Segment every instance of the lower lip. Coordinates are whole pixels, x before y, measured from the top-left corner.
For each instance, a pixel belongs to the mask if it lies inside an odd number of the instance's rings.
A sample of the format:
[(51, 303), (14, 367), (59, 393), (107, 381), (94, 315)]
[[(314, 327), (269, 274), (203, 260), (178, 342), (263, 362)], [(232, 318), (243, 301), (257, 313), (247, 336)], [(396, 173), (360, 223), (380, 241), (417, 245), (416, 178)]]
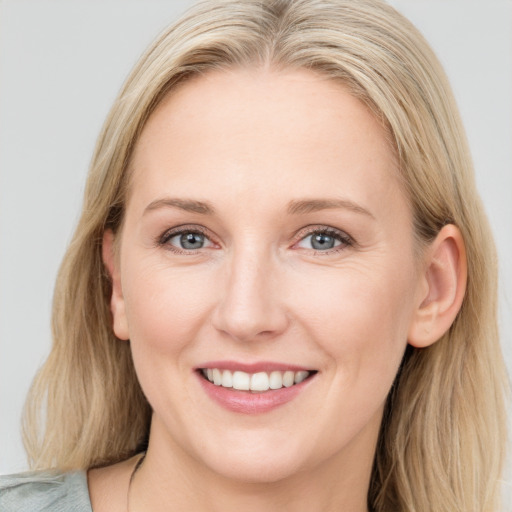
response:
[(258, 414), (268, 412), (291, 401), (308, 386), (314, 376), (311, 376), (302, 382), (289, 387), (285, 387), (275, 390), (269, 390), (265, 392), (256, 393), (248, 391), (240, 391), (215, 385), (203, 377), (198, 373), (198, 378), (203, 388), (210, 398), (223, 407), (233, 412), (245, 414)]

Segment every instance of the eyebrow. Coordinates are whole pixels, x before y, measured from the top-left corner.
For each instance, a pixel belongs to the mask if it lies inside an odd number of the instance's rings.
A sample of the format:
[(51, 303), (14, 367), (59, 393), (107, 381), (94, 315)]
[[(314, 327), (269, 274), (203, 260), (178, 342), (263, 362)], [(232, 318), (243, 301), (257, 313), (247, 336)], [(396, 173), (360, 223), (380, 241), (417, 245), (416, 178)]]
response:
[(162, 198), (164, 199), (159, 199), (152, 202), (145, 208), (144, 213), (165, 207), (176, 208), (189, 212), (207, 215), (212, 215), (214, 212), (214, 208), (209, 203), (195, 200), (172, 198)]
[[(328, 209), (345, 209), (374, 218), (373, 214), (363, 207), (349, 200), (343, 199), (306, 199), (302, 200), (293, 200), (288, 203), (287, 212), (291, 215), (297, 215), (310, 213)], [(212, 215), (216, 212), (212, 205), (206, 202), (188, 199), (172, 198), (162, 198), (152, 202), (145, 208), (144, 213), (162, 208), (177, 208), (184, 211), (206, 215)]]
[(291, 201), (288, 205), (287, 210), (289, 214), (297, 215), (298, 214), (305, 214), (328, 209), (345, 209), (368, 216), (375, 219), (374, 215), (368, 210), (354, 202), (344, 199), (307, 199), (305, 200), (301, 200)]

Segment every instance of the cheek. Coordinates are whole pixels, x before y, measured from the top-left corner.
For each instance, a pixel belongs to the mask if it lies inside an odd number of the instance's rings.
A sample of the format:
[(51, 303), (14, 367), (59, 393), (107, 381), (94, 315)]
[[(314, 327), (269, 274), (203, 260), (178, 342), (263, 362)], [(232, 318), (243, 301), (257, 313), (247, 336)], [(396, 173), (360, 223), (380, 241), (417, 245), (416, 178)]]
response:
[[(366, 425), (373, 425), (378, 428), (384, 404), (398, 371), (407, 343), (408, 327), (412, 317), (414, 292), (412, 274), (403, 266), (401, 276), (386, 271), (376, 272), (377, 267), (373, 266), (367, 271), (351, 269), (345, 273), (341, 270), (329, 279), (318, 279), (314, 287), (309, 286), (310, 293), (303, 297), (302, 302), (297, 302), (297, 309), (303, 311), (302, 322), (309, 335), (323, 351), (325, 364), (323, 370), (329, 383), (324, 396), (324, 402), (333, 405), (325, 422), (326, 427), (325, 434), (333, 445), (339, 446), (358, 433)], [(341, 431), (339, 425), (345, 425)]]
[(339, 376), (347, 381), (362, 380), (363, 372), (369, 383), (381, 376), (392, 382), (406, 346), (409, 327), (413, 317), (414, 305), (414, 268), (408, 261), (400, 266), (394, 266), (392, 271), (385, 265), (360, 265), (356, 268), (335, 269), (331, 275), (317, 276), (314, 282), (306, 283), (307, 293), (297, 293), (296, 311), (302, 311), (302, 322), (328, 355), (331, 362), (341, 370)]
[(123, 287), (132, 356), (138, 379), (146, 397), (155, 411), (167, 411), (169, 425), (178, 428), (181, 416), (176, 408), (184, 399), (191, 403), (194, 397), (185, 395), (190, 392), (186, 384), (191, 376), (190, 359), (189, 354), (193, 353), (196, 341), (201, 338), (201, 331), (205, 327), (212, 301), (211, 296), (212, 286), (209, 286), (207, 276), (196, 269), (178, 270), (167, 265), (134, 258), (134, 265), (127, 261), (125, 274), (128, 278)]
[(143, 346), (148, 353), (152, 353), (155, 357), (179, 352), (197, 338), (199, 329), (204, 328), (204, 319), (208, 316), (213, 300), (212, 292), (214, 288), (209, 284), (213, 277), (209, 273), (195, 269), (176, 269), (169, 265), (139, 260), (136, 264), (127, 266), (126, 274), (130, 278), (123, 286), (129, 332), (132, 344)]

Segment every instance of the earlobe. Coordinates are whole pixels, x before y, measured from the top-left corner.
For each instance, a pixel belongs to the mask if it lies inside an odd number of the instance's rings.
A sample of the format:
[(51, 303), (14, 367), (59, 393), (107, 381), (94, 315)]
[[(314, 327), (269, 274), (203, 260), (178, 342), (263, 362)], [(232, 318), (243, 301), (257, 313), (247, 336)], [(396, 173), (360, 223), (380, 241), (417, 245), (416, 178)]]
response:
[(410, 329), (408, 341), (413, 346), (421, 348), (431, 345), (441, 338), (449, 329), (461, 307), (466, 288), (467, 274), (467, 265), (464, 241), (460, 232), (456, 226), (450, 224), (443, 227), (428, 250), (422, 277), (422, 290)]
[(102, 252), (102, 258), (111, 280), (112, 288), (112, 292), (110, 302), (110, 307), (113, 319), (113, 330), (116, 336), (120, 339), (125, 340), (129, 340), (129, 334), (125, 309), (125, 304), (123, 296), (119, 268), (119, 264), (115, 249), (115, 238), (114, 233), (110, 230), (106, 230), (103, 235)]

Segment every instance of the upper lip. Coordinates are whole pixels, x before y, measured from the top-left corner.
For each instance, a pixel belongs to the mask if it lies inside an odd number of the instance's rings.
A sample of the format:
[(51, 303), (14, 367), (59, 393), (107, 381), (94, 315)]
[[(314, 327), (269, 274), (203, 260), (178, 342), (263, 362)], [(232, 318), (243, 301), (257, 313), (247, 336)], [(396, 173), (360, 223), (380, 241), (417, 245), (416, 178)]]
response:
[(234, 371), (242, 371), (251, 374), (261, 372), (284, 371), (314, 371), (314, 369), (299, 365), (286, 363), (267, 361), (261, 361), (250, 363), (239, 362), (230, 360), (221, 360), (217, 361), (209, 361), (197, 366), (196, 370), (205, 369), (218, 369)]

